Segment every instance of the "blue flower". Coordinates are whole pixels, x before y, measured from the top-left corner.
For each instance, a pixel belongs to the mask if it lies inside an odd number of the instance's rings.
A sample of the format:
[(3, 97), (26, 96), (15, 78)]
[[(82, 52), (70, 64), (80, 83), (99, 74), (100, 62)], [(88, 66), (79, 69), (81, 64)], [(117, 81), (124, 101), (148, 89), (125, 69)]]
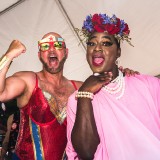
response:
[(120, 33), (118, 33), (122, 36), (123, 35), (123, 31), (125, 28), (125, 24), (124, 20), (120, 20), (121, 23), (120, 28)]
[(86, 17), (86, 21), (91, 21), (92, 19), (91, 15), (89, 15)]
[(101, 18), (102, 16), (103, 22), (102, 24), (111, 24), (109, 16), (106, 16), (106, 14), (100, 14)]
[(83, 28), (85, 28), (87, 31), (92, 32), (93, 28), (92, 22), (88, 21), (84, 21)]
[(112, 14), (114, 15), (110, 18), (111, 23), (109, 24), (116, 24), (117, 23), (117, 19), (116, 15)]

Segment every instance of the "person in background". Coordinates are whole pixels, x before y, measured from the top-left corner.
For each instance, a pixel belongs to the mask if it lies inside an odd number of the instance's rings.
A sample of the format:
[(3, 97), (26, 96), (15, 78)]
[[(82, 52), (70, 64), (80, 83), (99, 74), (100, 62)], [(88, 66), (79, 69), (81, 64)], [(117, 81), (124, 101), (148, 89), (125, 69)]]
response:
[(78, 90), (69, 97), (67, 108), (67, 136), (68, 140), (66, 152), (69, 160), (81, 159), (90, 160), (94, 159), (98, 160), (160, 160), (160, 79), (147, 75), (141, 75), (143, 74), (128, 77), (119, 70), (117, 64), (117, 60), (121, 55), (120, 43), (126, 41), (132, 46), (129, 36), (130, 31), (128, 25), (122, 20), (114, 15), (111, 17), (105, 14), (95, 14), (87, 16), (81, 31), (83, 35), (87, 38), (87, 52), (86, 57), (92, 71), (93, 71), (93, 75), (89, 76)]
[(16, 143), (19, 130), (20, 114), (19, 110), (14, 113), (10, 115), (7, 121), (7, 131), (5, 135), (5, 137), (2, 144), (1, 156), (1, 160), (10, 160), (12, 159), (12, 155), (13, 155)]
[(6, 130), (6, 126), (4, 126), (1, 122), (0, 120), (0, 160), (1, 160), (2, 146), (2, 145), (5, 135), (7, 128)]
[(18, 110), (17, 104), (16, 103), (16, 99), (15, 99), (2, 103), (1, 101), (0, 104), (0, 155), (1, 157), (2, 144), (5, 137), (5, 135), (7, 131), (7, 123), (8, 117), (16, 111)]

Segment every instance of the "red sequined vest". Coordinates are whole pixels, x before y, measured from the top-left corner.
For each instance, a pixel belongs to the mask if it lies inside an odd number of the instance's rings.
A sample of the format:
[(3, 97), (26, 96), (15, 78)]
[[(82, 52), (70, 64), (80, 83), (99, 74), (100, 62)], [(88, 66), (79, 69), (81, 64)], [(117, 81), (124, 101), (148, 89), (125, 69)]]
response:
[[(63, 156), (67, 141), (66, 132), (66, 118), (62, 124), (59, 123), (50, 110), (50, 108), (47, 101), (44, 96), (41, 89), (38, 86), (38, 79), (36, 75), (36, 85), (31, 97), (27, 105), (21, 109), (20, 110), (20, 125), (18, 138), (15, 151), (20, 160), (61, 160)], [(75, 88), (76, 87), (73, 81), (72, 82)]]

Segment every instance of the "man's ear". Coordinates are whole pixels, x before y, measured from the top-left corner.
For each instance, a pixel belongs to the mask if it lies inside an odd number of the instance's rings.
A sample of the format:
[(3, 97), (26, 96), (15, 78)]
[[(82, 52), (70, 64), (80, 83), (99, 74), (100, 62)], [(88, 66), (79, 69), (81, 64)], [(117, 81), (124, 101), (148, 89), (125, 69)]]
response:
[(38, 57), (40, 60), (40, 52), (38, 52)]
[(66, 57), (67, 59), (68, 57), (68, 48), (65, 49)]

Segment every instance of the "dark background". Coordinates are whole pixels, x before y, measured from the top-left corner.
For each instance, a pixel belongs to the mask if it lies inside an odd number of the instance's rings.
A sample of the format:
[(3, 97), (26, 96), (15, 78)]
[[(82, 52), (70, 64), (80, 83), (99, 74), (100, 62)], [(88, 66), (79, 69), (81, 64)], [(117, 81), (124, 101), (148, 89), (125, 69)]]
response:
[(18, 110), (16, 99), (9, 101), (4, 103), (6, 109), (4, 111), (2, 108), (2, 102), (0, 102), (0, 124), (5, 125), (6, 127), (8, 117), (10, 117), (8, 116), (12, 114), (17, 110)]
[(7, 130), (7, 121), (8, 117), (16, 111), (18, 110), (17, 103), (16, 99), (9, 101), (4, 103), (5, 107), (5, 111), (3, 108), (2, 110), (2, 102), (0, 102), (0, 147), (2, 146), (2, 142), (4, 138), (5, 134)]

